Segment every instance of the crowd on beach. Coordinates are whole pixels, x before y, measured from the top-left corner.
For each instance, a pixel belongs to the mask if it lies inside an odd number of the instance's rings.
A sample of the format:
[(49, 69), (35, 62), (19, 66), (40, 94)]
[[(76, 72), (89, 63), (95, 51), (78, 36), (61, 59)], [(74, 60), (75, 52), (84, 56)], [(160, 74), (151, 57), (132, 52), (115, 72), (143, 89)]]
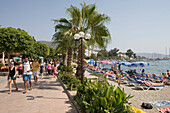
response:
[(121, 70), (121, 64), (114, 64), (111, 68), (111, 69), (106, 68), (102, 68), (101, 70), (101, 68), (90, 64), (86, 64), (87, 71), (88, 70), (92, 72), (103, 74), (106, 79), (106, 77), (108, 78), (112, 78), (117, 81), (118, 85), (120, 85), (122, 83), (131, 83), (133, 82), (139, 85), (144, 85), (144, 84), (149, 87), (156, 87), (158, 86), (162, 88), (166, 84), (170, 84), (170, 73), (168, 69), (167, 72), (163, 73), (159, 76), (154, 73), (153, 74), (145, 73), (145, 70), (144, 69), (139, 73), (136, 72), (136, 69), (132, 70), (125, 71)]
[(31, 92), (32, 88), (32, 80), (31, 82), (32, 74), (34, 79), (34, 84), (37, 85), (38, 85), (38, 81), (39, 75), (41, 76), (41, 80), (43, 80), (43, 76), (44, 72), (49, 76), (53, 76), (55, 78), (58, 73), (57, 68), (59, 64), (59, 62), (58, 61), (54, 62), (49, 60), (46, 60), (44, 63), (42, 59), (38, 59), (30, 60), (27, 58), (26, 57), (23, 63), (19, 62), (19, 64), (20, 65), (16, 66), (14, 61), (12, 62), (10, 62), (10, 66), (8, 70), (9, 71), (8, 78), (9, 91), (8, 94), (11, 94), (12, 90), (11, 89), (12, 80), (16, 88), (16, 91), (18, 91), (18, 87), (16, 81), (17, 78), (21, 78), (22, 77), (24, 82), (24, 86), (25, 90), (23, 92), (24, 94), (27, 93), (27, 82), (29, 82), (30, 87), (29, 89)]

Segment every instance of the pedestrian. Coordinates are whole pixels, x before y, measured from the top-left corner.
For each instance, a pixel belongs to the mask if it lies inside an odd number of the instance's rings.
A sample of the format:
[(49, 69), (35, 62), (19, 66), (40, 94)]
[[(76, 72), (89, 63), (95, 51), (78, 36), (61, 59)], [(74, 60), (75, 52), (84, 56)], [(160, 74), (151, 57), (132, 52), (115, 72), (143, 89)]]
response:
[(22, 63), (20, 61), (18, 68), (18, 71), (19, 79), (22, 75)]
[(52, 75), (54, 72), (54, 64), (53, 62), (51, 66), (52, 71)]
[(37, 59), (34, 59), (34, 62), (32, 63), (33, 69), (33, 73), (35, 85), (38, 85), (38, 76), (40, 65)]
[(43, 79), (43, 73), (45, 69), (45, 67), (43, 61), (41, 59), (40, 64), (40, 69), (41, 79)]
[(48, 75), (51, 75), (51, 69), (52, 71), (51, 64), (50, 62), (47, 66), (48, 71)]
[(58, 75), (57, 68), (57, 64), (54, 68), (53, 75), (54, 78), (56, 78), (57, 73)]
[(30, 89), (28, 90), (32, 90), (32, 84), (31, 79), (32, 71), (31, 73), (32, 69), (32, 64), (30, 64), (30, 61), (29, 63), (28, 58), (25, 58), (25, 62), (23, 64), (23, 69), (22, 67), (23, 71), (23, 78), (25, 89), (24, 93), (23, 91), (24, 94), (27, 93), (27, 81), (28, 81), (30, 85)]
[(14, 62), (9, 63), (12, 65), (9, 67), (9, 71), (8, 80), (9, 90), (8, 94), (11, 94), (11, 88), (12, 86), (11, 85), (13, 79), (13, 82), (16, 88), (16, 91), (18, 91), (18, 88), (16, 82), (16, 76), (17, 70), (15, 66), (14, 67)]

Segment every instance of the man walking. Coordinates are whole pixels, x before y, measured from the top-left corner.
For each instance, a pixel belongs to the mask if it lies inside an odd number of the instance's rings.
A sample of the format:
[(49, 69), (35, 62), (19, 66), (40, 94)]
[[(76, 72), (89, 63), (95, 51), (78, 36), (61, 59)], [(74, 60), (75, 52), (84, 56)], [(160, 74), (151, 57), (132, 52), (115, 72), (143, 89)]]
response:
[(33, 73), (35, 84), (36, 85), (38, 85), (38, 76), (40, 64), (39, 63), (37, 60), (38, 59), (35, 59), (32, 65), (33, 65)]
[(27, 93), (27, 81), (29, 81), (30, 86), (30, 90), (32, 90), (31, 76), (32, 72), (31, 73), (32, 69), (32, 65), (30, 65), (30, 61), (29, 63), (28, 58), (25, 58), (25, 62), (23, 64), (23, 69), (22, 67), (23, 71), (23, 78), (25, 89), (24, 93), (23, 91), (24, 94)]

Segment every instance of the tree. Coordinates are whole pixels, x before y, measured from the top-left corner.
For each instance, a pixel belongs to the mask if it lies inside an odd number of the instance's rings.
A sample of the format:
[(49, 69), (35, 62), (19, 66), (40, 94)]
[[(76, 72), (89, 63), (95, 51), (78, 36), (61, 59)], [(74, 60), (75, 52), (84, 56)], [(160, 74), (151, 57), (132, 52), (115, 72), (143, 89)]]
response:
[(113, 49), (112, 49), (108, 52), (108, 56), (111, 58), (119, 56), (118, 55), (119, 49), (115, 48)]
[(36, 42), (34, 45), (35, 47), (34, 48), (38, 56), (47, 57), (49, 54), (50, 50), (48, 45), (40, 42)]
[[(8, 54), (8, 62), (10, 59), (10, 54), (14, 52), (26, 53), (29, 49), (30, 50), (34, 42), (34, 39), (25, 31), (20, 29), (20, 28), (17, 29), (10, 27), (6, 28), (1, 28), (0, 31), (0, 49), (6, 53)], [(10, 65), (9, 61), (8, 64), (9, 65)]]
[(49, 46), (50, 51), (48, 57), (51, 58), (55, 58), (55, 53), (56, 53), (54, 48), (50, 47)]
[(104, 60), (102, 59), (107, 59), (108, 55), (108, 53), (106, 49), (102, 49), (104, 50), (100, 50), (97, 55), (98, 59)]
[(95, 54), (92, 53), (90, 57), (92, 59), (96, 60), (97, 59)]
[[(109, 31), (105, 25), (104, 25), (106, 21), (108, 21), (111, 19), (106, 15), (98, 13), (99, 12), (95, 9), (97, 8), (95, 4), (91, 4), (87, 5), (85, 3), (80, 5), (82, 6), (81, 11), (80, 9), (76, 7), (71, 5), (70, 8), (67, 9), (67, 11), (69, 14), (71, 18), (71, 20), (70, 21), (74, 23), (74, 27), (75, 25), (79, 31), (82, 31), (86, 33), (90, 33), (92, 37), (89, 42), (84, 42), (87, 44), (93, 48), (94, 48), (94, 46), (102, 47), (102, 48), (106, 47), (107, 44), (109, 39), (111, 38), (110, 35)], [(78, 59), (77, 63), (78, 65), (77, 69), (76, 76), (80, 76), (81, 74), (81, 59)], [(79, 57), (81, 53), (81, 50), (78, 50), (78, 55)], [(81, 48), (79, 47), (78, 47), (79, 49)]]
[(128, 49), (126, 53), (126, 54), (129, 58), (129, 60), (132, 56), (133, 54), (134, 56), (134, 52), (130, 49)]
[[(80, 9), (76, 7), (71, 5), (66, 11), (69, 15), (70, 19), (69, 20), (64, 18), (61, 18), (54, 21), (59, 23), (55, 26), (56, 34), (57, 38), (54, 39), (60, 41), (61, 41), (62, 38), (58, 39), (59, 37), (58, 33), (62, 33), (62, 36), (71, 39), (67, 42), (70, 42), (68, 48), (65, 48), (68, 53), (68, 65), (71, 60), (71, 58), (70, 56), (72, 53), (71, 48), (74, 47), (74, 43), (75, 44), (73, 36), (77, 33), (81, 31), (85, 32), (85, 34), (88, 33), (90, 33), (92, 37), (89, 42), (86, 42), (84, 41), (85, 46), (88, 43), (88, 46), (90, 46), (93, 48), (95, 47), (93, 46), (102, 47), (100, 48), (106, 47), (107, 43), (110, 41), (107, 41), (111, 38), (110, 35), (109, 31), (105, 25), (105, 22), (110, 20), (111, 19), (107, 16), (103, 14), (98, 13), (96, 9), (96, 5), (95, 4), (91, 4), (87, 5), (85, 3), (80, 5), (83, 7)], [(78, 76), (82, 75), (81, 74), (81, 61), (80, 56), (81, 50), (78, 50), (78, 60), (77, 62), (78, 66), (76, 74)], [(79, 42), (78, 48), (80, 49), (80, 44)], [(62, 46), (66, 45), (65, 43), (64, 45), (60, 45)], [(63, 39), (65, 40), (64, 37)], [(87, 47), (82, 47), (85, 48)], [(56, 42), (57, 44), (57, 41)], [(84, 50), (83, 51), (84, 53)]]

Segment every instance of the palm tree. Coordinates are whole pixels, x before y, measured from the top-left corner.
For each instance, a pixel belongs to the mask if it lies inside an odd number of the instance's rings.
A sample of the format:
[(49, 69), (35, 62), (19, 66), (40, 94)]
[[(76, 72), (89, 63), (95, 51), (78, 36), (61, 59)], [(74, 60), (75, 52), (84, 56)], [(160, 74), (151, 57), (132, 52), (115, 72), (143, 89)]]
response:
[[(53, 37), (53, 41), (54, 43), (58, 43), (57, 40), (62, 40), (63, 37), (69, 38), (67, 40), (67, 48), (68, 46), (67, 50), (66, 48), (68, 57), (67, 62), (67, 66), (70, 66), (71, 65), (72, 51), (72, 50), (74, 46), (74, 34), (78, 32), (78, 29), (72, 25), (75, 25), (70, 21), (64, 18), (61, 18), (53, 21), (55, 21), (55, 23), (59, 23), (55, 26), (55, 30), (56, 34), (59, 32), (63, 34), (61, 39), (61, 36), (59, 39), (59, 35), (54, 35)], [(65, 46), (65, 44), (62, 45)]]
[[(72, 19), (69, 21), (74, 22), (74, 25), (82, 31), (86, 33), (90, 33), (92, 36), (92, 37), (88, 43), (88, 45), (94, 48), (94, 46), (103, 47), (101, 48), (106, 47), (107, 44), (110, 38), (110, 34), (108, 29), (107, 28), (104, 24), (105, 22), (110, 20), (111, 19), (107, 16), (103, 14), (98, 13), (96, 10), (96, 5), (94, 4), (86, 5), (85, 3), (80, 5), (82, 5), (82, 7), (81, 11), (76, 7), (71, 5), (70, 8), (67, 9), (67, 11)], [(80, 56), (81, 50), (80, 50), (78, 52), (78, 60), (77, 64), (78, 64), (76, 75), (79, 76), (81, 75), (81, 61)], [(107, 37), (109, 38), (106, 38)], [(79, 48), (80, 49), (80, 46)]]
[(68, 50), (69, 46), (68, 42), (69, 43), (67, 36), (63, 34), (65, 33), (62, 32), (56, 32), (53, 36), (52, 41), (53, 39), (53, 43), (57, 43), (58, 45), (56, 49), (56, 53), (58, 53), (62, 54), (63, 62), (64, 65), (65, 63), (66, 53)]
[[(71, 5), (66, 11), (69, 15), (71, 19), (69, 20), (62, 18), (54, 21), (59, 23), (55, 26), (56, 33), (57, 32), (61, 32), (61, 30), (64, 35), (68, 34), (65, 36), (63, 36), (69, 38), (70, 44), (68, 48), (68, 55), (71, 55), (72, 52), (71, 49), (74, 45), (73, 37), (75, 33), (77, 33), (80, 31), (82, 31), (86, 33), (90, 33), (92, 37), (88, 43), (86, 42), (84, 43), (85, 45), (88, 44), (88, 46), (92, 48), (97, 47), (102, 47), (100, 48), (106, 47), (108, 42), (110, 39), (110, 35), (109, 31), (105, 25), (105, 22), (109, 21), (110, 19), (109, 17), (103, 14), (98, 13), (96, 10), (96, 8), (97, 8), (95, 4), (91, 4), (87, 5), (84, 3), (85, 4), (81, 4), (82, 8), (80, 11), (80, 9), (76, 7)], [(81, 70), (80, 72), (81, 64), (80, 55), (81, 49), (80, 51), (80, 46), (79, 44), (78, 59), (77, 63), (78, 65), (76, 75), (79, 76), (80, 76)], [(68, 58), (69, 60), (71, 59), (69, 58)], [(68, 35), (69, 37), (67, 37)], [(64, 45), (66, 45), (65, 43)]]

